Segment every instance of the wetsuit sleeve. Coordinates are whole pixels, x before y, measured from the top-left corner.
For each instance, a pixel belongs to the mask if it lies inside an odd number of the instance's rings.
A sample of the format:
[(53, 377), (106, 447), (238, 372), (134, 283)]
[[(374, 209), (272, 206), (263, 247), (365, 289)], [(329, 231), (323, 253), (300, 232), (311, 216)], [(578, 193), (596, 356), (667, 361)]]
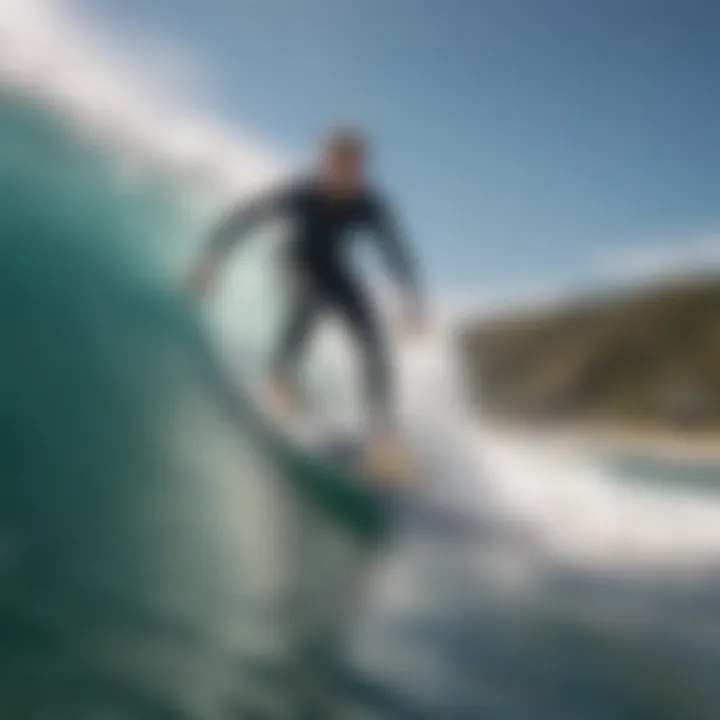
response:
[(420, 291), (416, 268), (408, 249), (402, 232), (395, 216), (386, 203), (374, 197), (369, 203), (370, 224), (379, 243), (389, 268), (398, 281), (410, 295), (419, 299)]
[(248, 202), (234, 206), (223, 216), (212, 232), (206, 249), (208, 254), (216, 257), (225, 254), (236, 245), (240, 240), (261, 223), (284, 214), (293, 208), (299, 191), (293, 186), (265, 193)]

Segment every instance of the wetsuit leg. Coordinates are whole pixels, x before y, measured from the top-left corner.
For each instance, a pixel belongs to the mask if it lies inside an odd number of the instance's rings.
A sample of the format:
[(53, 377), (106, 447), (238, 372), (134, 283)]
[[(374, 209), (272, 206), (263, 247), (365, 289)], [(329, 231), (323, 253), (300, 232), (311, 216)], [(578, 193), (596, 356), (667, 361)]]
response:
[(329, 309), (335, 311), (347, 326), (361, 353), (364, 369), (365, 394), (369, 407), (370, 416), (376, 427), (388, 425), (391, 419), (391, 381), (386, 348), (381, 329), (374, 307), (360, 282), (344, 274), (338, 274), (322, 282), (326, 289)]
[(322, 298), (312, 284), (305, 279), (295, 277), (293, 281), (294, 287), (290, 311), (284, 329), (281, 334), (272, 365), (273, 372), (275, 376), (294, 383), (299, 362), (307, 340), (319, 317), (322, 306)]

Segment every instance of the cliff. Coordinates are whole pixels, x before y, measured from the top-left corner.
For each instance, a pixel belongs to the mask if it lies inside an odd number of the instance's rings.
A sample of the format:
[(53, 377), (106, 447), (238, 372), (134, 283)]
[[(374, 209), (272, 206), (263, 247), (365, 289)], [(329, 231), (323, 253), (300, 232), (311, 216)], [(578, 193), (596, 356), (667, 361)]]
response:
[(460, 337), (475, 399), (488, 414), (514, 420), (563, 423), (573, 421), (631, 424), (656, 428), (720, 428), (720, 277), (648, 286), (637, 291), (600, 298), (587, 298), (543, 311), (518, 312), (466, 324), (461, 328)]

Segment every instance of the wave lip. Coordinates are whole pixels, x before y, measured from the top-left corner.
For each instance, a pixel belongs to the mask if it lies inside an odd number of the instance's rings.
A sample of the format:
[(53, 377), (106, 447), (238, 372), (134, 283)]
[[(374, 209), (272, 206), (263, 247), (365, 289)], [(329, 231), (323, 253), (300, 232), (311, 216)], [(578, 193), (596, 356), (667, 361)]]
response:
[(120, 55), (108, 49), (113, 44), (96, 28), (91, 27), (66, 6), (44, 0), (7, 0), (0, 9), (0, 83), (21, 93), (31, 100), (43, 102), (47, 109), (70, 117), (89, 142), (110, 145), (114, 156), (124, 156), (124, 164), (165, 166), (193, 181), (193, 191), (216, 201), (249, 192), (275, 181), (287, 172), (289, 163), (265, 143), (238, 129), (230, 129), (183, 98), (169, 98), (164, 89), (146, 84), (127, 68)]

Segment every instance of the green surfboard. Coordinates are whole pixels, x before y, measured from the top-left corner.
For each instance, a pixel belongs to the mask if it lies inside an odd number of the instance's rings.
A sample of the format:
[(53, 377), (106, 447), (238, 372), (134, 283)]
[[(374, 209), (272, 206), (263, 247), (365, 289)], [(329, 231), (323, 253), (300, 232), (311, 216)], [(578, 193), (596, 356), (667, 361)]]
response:
[(230, 409), (236, 420), (251, 431), (257, 442), (261, 443), (279, 467), (283, 478), (327, 517), (365, 542), (372, 543), (381, 541), (390, 529), (388, 496), (373, 479), (365, 476), (349, 463), (343, 463), (338, 457), (329, 457), (290, 438), (277, 426), (266, 418), (264, 414), (230, 377), (213, 350), (212, 341), (206, 337), (203, 346), (202, 361), (223, 404)]

